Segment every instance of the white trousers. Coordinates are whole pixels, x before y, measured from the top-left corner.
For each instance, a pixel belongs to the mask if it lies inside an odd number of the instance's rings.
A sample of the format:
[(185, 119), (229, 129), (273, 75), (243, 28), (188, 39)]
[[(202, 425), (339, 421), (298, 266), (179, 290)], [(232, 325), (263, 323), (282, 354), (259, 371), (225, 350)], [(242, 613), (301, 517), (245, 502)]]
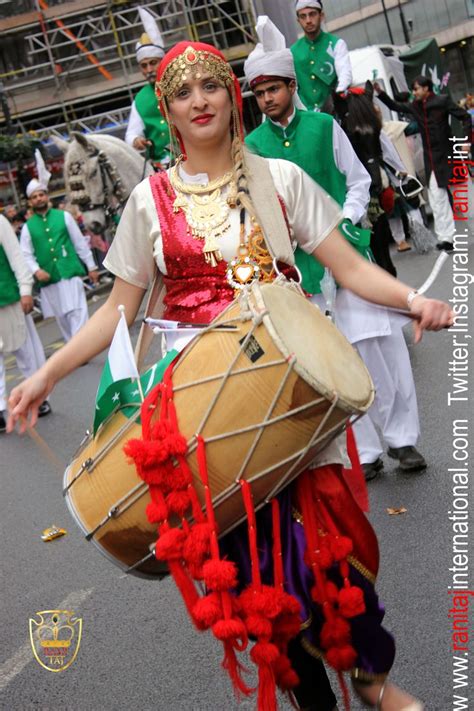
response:
[(67, 343), (88, 320), (88, 314), (87, 303), (84, 297), (84, 303), (80, 309), (76, 309), (61, 316), (56, 315), (56, 320), (59, 328), (64, 339)]
[[(44, 350), (31, 315), (25, 316), (27, 337), (22, 346), (12, 353), (16, 358), (18, 367), (25, 378), (29, 377), (44, 364), (45, 360)], [(5, 369), (4, 354), (0, 352), (0, 412), (6, 410), (7, 406), (6, 397), (6, 374)]]
[(404, 446), (415, 445), (420, 433), (416, 392), (408, 350), (401, 329), (394, 329), (391, 335), (363, 340), (354, 344), (371, 375), (376, 389), (376, 398), (368, 413), (354, 424), (354, 432), (361, 464), (374, 462), (383, 452), (381, 442), (374, 425), (378, 426), (389, 446), (398, 448)]
[(434, 172), (432, 172), (430, 177), (428, 189), (428, 198), (433, 213), (434, 223), (434, 229), (439, 242), (444, 241), (453, 242), (456, 229), (451, 205), (449, 200), (448, 189), (439, 187)]
[[(389, 219), (390, 228), (394, 239), (397, 244), (402, 243), (405, 239), (405, 234), (401, 217), (393, 217)], [(409, 211), (410, 216), (416, 221), (423, 224), (423, 219), (419, 208)]]
[(41, 307), (44, 317), (47, 318), (54, 316), (63, 337), (66, 342), (70, 340), (81, 327), (85, 324), (88, 319), (88, 310), (84, 287), (82, 280), (78, 276), (73, 278), (61, 280), (54, 284), (41, 288)]

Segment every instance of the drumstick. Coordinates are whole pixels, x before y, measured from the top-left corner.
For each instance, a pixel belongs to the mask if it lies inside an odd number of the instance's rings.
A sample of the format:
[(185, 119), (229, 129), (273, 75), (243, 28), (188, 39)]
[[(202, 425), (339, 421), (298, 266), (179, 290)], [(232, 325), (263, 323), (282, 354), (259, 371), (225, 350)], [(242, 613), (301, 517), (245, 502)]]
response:
[(428, 277), (422, 285), (422, 286), (417, 289), (418, 293), (421, 294), (425, 293), (432, 285), (437, 278), (444, 264), (449, 256), (446, 251), (442, 251), (438, 257), (431, 272)]
[(39, 434), (29, 423), (25, 418), (20, 418), (26, 425), (26, 431), (29, 436), (53, 466), (62, 476), (65, 470), (66, 466), (59, 458), (46, 442)]
[[(433, 284), (439, 275), (442, 268), (449, 257), (448, 253), (443, 250), (438, 257), (430, 273), (425, 281), (417, 290), (417, 294), (424, 294)], [(374, 304), (377, 307), (384, 308), (388, 311), (410, 318), (413, 320), (419, 320), (419, 316), (414, 314), (410, 311), (386, 306), (384, 307)]]

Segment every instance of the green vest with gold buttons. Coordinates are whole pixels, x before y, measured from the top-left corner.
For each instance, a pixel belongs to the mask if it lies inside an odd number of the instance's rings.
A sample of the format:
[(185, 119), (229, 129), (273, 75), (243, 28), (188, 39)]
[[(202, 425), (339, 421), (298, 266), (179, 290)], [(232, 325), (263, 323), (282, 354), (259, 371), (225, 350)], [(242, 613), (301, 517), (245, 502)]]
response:
[(170, 141), (169, 129), (166, 121), (159, 110), (154, 88), (151, 84), (146, 84), (138, 93), (135, 97), (135, 106), (145, 126), (145, 137), (153, 142), (153, 148), (150, 157), (156, 161), (161, 161), (169, 156), (168, 146)]
[(0, 308), (18, 302), (20, 299), (20, 293), (16, 277), (11, 267), (4, 249), (1, 245), (0, 248)]
[(35, 214), (26, 223), (31, 237), (35, 258), (41, 268), (50, 274), (50, 280), (46, 282), (38, 282), (40, 287), (56, 283), (63, 279), (68, 279), (78, 276), (84, 276), (86, 271), (76, 252), (68, 231), (65, 219), (65, 214), (63, 210), (50, 209), (45, 215)]
[[(300, 167), (342, 207), (345, 201), (347, 188), (345, 175), (340, 171), (335, 161), (333, 143), (333, 129), (334, 119), (328, 114), (295, 109), (294, 117), (286, 128), (276, 124), (267, 119), (246, 137), (245, 142), (254, 153), (266, 158), (276, 158), (289, 160)], [(321, 293), (320, 282), (324, 274), (324, 266), (297, 246), (295, 253), (295, 261), (302, 275), (302, 283), (305, 290), (312, 294)], [(361, 245), (357, 238), (353, 240), (346, 230), (344, 237), (366, 258), (370, 259), (370, 251), (365, 243)]]
[(334, 54), (335, 46), (340, 39), (332, 34), (321, 31), (317, 38), (313, 41), (304, 36), (291, 46), (291, 51), (293, 56), (297, 78), (299, 95), (306, 107), (310, 110), (320, 109), (332, 91), (336, 86), (338, 81), (335, 66)]

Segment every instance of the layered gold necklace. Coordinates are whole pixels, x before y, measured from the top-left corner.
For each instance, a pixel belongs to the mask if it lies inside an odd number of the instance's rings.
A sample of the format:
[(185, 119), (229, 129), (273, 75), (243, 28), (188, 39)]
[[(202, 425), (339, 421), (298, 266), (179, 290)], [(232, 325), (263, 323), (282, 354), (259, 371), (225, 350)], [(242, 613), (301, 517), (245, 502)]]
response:
[[(217, 239), (230, 229), (230, 209), (236, 206), (237, 189), (233, 172), (229, 171), (219, 178), (206, 184), (186, 183), (179, 176), (179, 160), (169, 173), (170, 182), (176, 194), (173, 205), (173, 209), (176, 214), (180, 209), (184, 212), (189, 231), (194, 239), (204, 240), (203, 253), (206, 262), (214, 266), (223, 259)], [(229, 185), (227, 199), (222, 196), (222, 188)]]

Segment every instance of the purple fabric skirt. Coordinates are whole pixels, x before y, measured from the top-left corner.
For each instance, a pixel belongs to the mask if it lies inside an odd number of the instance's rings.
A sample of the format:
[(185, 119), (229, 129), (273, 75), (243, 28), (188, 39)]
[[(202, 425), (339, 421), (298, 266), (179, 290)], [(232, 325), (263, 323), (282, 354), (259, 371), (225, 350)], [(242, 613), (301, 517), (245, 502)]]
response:
[[(303, 634), (308, 643), (305, 647), (309, 652), (313, 646), (316, 657), (320, 651), (319, 636), (324, 619), (321, 607), (311, 599), (310, 590), (314, 583), (312, 573), (304, 561), (306, 542), (303, 525), (294, 518), (292, 506), (293, 485), (289, 485), (278, 497), (280, 508), (282, 551), (283, 555), (286, 591), (294, 596), (300, 602), (302, 623), (304, 627)], [(366, 612), (350, 620), (352, 635), (352, 644), (358, 655), (356, 667), (368, 675), (388, 673), (393, 663), (395, 652), (394, 638), (381, 626), (385, 611), (379, 601), (373, 585), (368, 578), (350, 564), (350, 579), (353, 584), (359, 586), (364, 592)], [(245, 522), (220, 540), (221, 555), (235, 562), (238, 566), (240, 590), (251, 582), (251, 569), (248, 542), (247, 524)], [(272, 515), (271, 508), (268, 504), (257, 512), (257, 520), (258, 546), (262, 584), (273, 585), (272, 532)], [(336, 565), (327, 571), (327, 577), (341, 587), (343, 581)]]

